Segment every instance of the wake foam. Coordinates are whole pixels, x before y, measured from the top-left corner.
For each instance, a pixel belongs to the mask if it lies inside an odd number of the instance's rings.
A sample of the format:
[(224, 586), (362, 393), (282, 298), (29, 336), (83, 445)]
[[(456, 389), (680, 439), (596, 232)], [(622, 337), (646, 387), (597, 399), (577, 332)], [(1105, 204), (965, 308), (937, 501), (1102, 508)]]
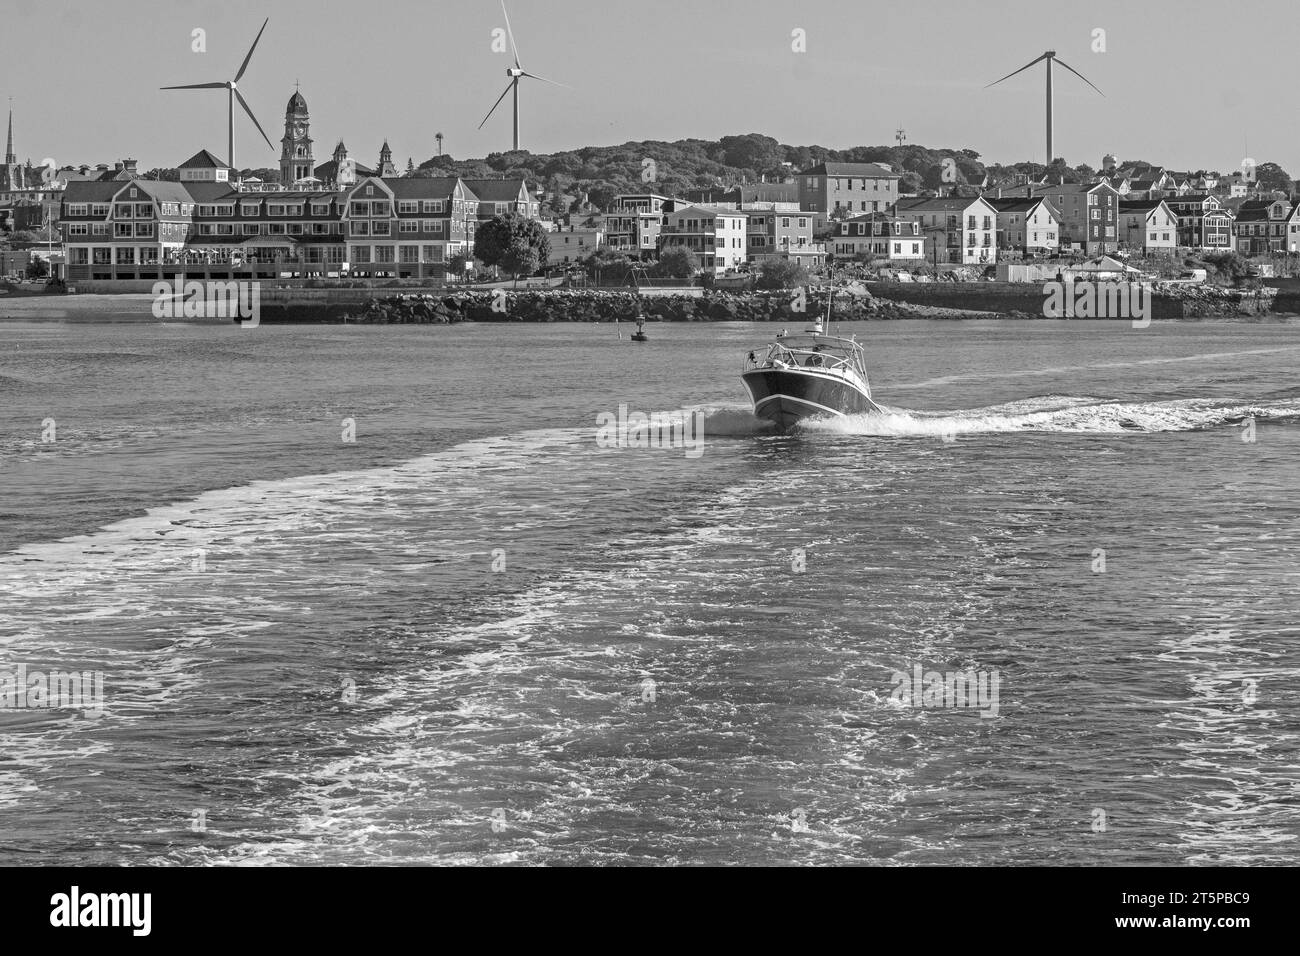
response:
[(807, 419), (798, 428), (810, 432), (855, 435), (945, 438), (963, 434), (1000, 433), (1022, 431), (1072, 433), (1172, 432), (1195, 431), (1238, 424), (1250, 418), (1274, 421), (1300, 417), (1300, 399), (1245, 404), (1211, 399), (1196, 399), (1127, 403), (1086, 397), (1049, 396), (966, 410), (920, 411), (884, 406), (884, 414), (869, 413), (835, 418)]

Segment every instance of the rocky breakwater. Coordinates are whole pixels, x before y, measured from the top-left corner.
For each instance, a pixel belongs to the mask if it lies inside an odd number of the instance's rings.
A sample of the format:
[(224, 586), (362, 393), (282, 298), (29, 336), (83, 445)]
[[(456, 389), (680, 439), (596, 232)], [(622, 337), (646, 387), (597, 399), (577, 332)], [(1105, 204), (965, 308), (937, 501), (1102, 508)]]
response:
[(1226, 317), (1264, 315), (1273, 312), (1277, 290), (1273, 288), (1241, 289), (1228, 288), (1204, 283), (1156, 282), (1153, 287), (1153, 313), (1156, 318), (1173, 318)]
[[(359, 311), (345, 315), (344, 322), (384, 324), (445, 324), (464, 321), (483, 322), (631, 322), (642, 316), (646, 321), (679, 322), (717, 322), (721, 321), (798, 323), (824, 310), (826, 289), (812, 289), (801, 295), (796, 291), (730, 293), (709, 291), (700, 296), (672, 295), (641, 296), (634, 292), (594, 290), (555, 290), (516, 292), (501, 290), (450, 293), (444, 295), (408, 294), (371, 298)], [(841, 322), (914, 318), (960, 318), (984, 313), (890, 301), (874, 297), (864, 289), (836, 290), (834, 320)]]

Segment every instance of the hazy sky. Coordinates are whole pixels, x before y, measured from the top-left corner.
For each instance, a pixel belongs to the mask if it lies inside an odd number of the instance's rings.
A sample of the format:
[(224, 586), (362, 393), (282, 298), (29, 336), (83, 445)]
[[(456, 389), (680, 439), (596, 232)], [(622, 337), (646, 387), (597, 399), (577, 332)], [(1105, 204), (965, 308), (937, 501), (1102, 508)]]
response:
[[(1056, 68), (1056, 153), (1096, 167), (1106, 151), (1180, 168), (1236, 168), (1246, 154), (1300, 176), (1300, 128), (1292, 114), (1300, 41), (1295, 5), (1277, 0), (1060, 1), (1050, 0), (883, 2), (852, 0), (507, 0), (524, 69), (570, 85), (572, 90), (526, 80), (522, 92), (522, 147), (535, 151), (762, 131), (786, 143), (837, 148), (891, 143), (900, 124), (912, 143), (973, 148), (987, 161), (1043, 160), (1043, 64), (987, 91), (982, 87), (1051, 48), (1105, 92), (1105, 98)], [(492, 30), (504, 25), (498, 0), (136, 0), (4, 2), (0, 105), (13, 96), (18, 157), (72, 164), (137, 157), (142, 168), (176, 165), (202, 147), (226, 157), (226, 93), (222, 90), (162, 92), (157, 87), (232, 78), (265, 16), (271, 20), (240, 88), (277, 148), (295, 78), (309, 104), (316, 162), (326, 161), (341, 136), (355, 158), (373, 164), (386, 136), (399, 166), (434, 155), (436, 131), (445, 133), (444, 151), (458, 157), (481, 156), (510, 146), (509, 98), (481, 131), (475, 129), (506, 84), (507, 55), (491, 52)], [(278, 159), (236, 107), (236, 164), (276, 166)], [(191, 30), (206, 29), (207, 53), (191, 52)], [(806, 30), (807, 52), (791, 51), (794, 29)], [(1092, 51), (1094, 29), (1105, 29), (1106, 53)]]

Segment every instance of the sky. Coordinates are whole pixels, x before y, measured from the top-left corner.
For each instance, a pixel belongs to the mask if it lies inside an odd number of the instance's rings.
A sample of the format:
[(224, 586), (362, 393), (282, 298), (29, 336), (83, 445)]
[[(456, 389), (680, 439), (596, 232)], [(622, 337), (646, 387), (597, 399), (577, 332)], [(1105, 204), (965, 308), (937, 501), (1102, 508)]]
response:
[[(1170, 0), (1066, 2), (1055, 0), (892, 0), (506, 0), (523, 67), (569, 88), (527, 80), (521, 90), (521, 146), (542, 153), (587, 146), (760, 132), (792, 145), (892, 145), (900, 125), (912, 144), (975, 149), (985, 162), (1044, 161), (1044, 64), (988, 90), (986, 85), (1051, 49), (1100, 88), (1102, 97), (1059, 67), (1055, 71), (1055, 151), (1071, 164), (1100, 165), (1103, 154), (1157, 162), (1176, 169), (1236, 169), (1247, 156), (1300, 174), (1300, 127), (1290, 113), (1300, 49), (1294, 5), (1283, 0)], [(239, 87), (277, 149), (271, 151), (236, 105), (235, 160), (237, 167), (277, 166), (287, 99), (299, 80), (310, 110), (316, 163), (325, 162), (342, 137), (352, 157), (373, 165), (386, 137), (399, 168), (435, 155), (435, 132), (444, 132), (444, 152), (464, 159), (511, 147), (509, 98), (480, 131), (477, 126), (507, 84), (508, 54), (493, 51), (493, 31), (505, 25), (499, 0), (121, 0), (5, 4), (0, 72), (0, 108), (12, 96), (17, 157), (74, 165), (137, 158), (141, 169), (176, 166), (202, 147), (226, 155), (226, 91), (160, 91), (158, 87), (231, 79), (266, 17), (270, 21)], [(206, 52), (192, 51), (194, 29), (205, 30)], [(806, 49), (796, 53), (794, 31), (803, 31)]]

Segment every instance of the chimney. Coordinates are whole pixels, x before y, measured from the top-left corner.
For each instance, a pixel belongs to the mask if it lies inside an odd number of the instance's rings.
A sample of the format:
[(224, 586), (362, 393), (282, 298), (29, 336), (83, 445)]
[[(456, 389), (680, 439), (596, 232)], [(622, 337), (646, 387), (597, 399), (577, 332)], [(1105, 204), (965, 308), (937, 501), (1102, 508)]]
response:
[(95, 166), (97, 171), (103, 172), (108, 170), (107, 164), (101, 163)]
[(114, 163), (114, 170), (117, 172), (121, 172), (123, 169), (123, 163), (119, 161)]
[(137, 166), (138, 160), (129, 158), (123, 161), (123, 164), (125, 171), (133, 176), (137, 176)]

